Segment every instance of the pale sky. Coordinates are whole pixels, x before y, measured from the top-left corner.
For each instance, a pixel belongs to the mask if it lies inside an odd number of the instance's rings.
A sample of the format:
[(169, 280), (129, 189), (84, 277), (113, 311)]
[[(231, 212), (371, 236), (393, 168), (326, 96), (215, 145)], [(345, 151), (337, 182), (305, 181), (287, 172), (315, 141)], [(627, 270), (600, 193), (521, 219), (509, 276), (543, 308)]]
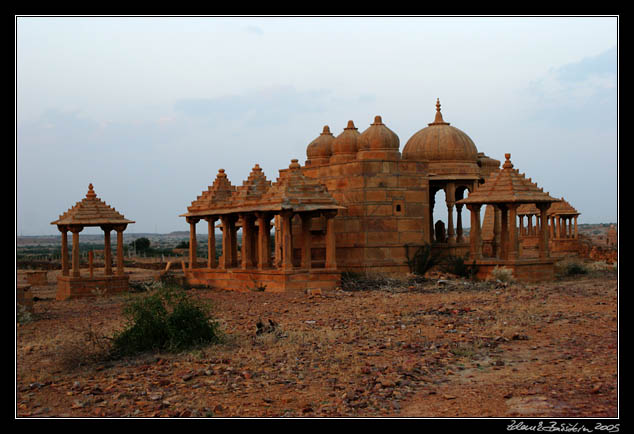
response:
[(51, 222), (84, 197), (91, 182), (98, 197), (135, 222), (126, 232), (167, 232), (189, 229), (180, 214), (213, 182), (219, 168), (224, 168), (232, 184), (241, 185), (257, 162), (273, 182), (294, 157), (304, 164), (307, 146), (327, 124), (336, 136), (351, 119), (362, 133), (377, 115), (400, 137), (401, 151), (410, 137), (434, 119), (436, 98), (440, 98), (444, 120), (471, 136), (479, 151), (502, 161), (508, 151), (516, 168), (556, 198), (563, 197), (580, 212), (579, 223), (617, 222), (618, 215), (618, 18), (614, 16), (570, 17), (15, 17), (15, 94), (16, 235), (58, 234)]

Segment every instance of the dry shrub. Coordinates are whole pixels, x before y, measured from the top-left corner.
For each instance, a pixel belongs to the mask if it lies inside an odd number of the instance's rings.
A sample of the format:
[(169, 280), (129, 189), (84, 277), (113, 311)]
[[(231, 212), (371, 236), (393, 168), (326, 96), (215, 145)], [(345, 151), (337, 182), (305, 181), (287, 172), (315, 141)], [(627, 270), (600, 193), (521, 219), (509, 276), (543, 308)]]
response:
[(513, 274), (513, 270), (506, 267), (502, 267), (496, 266), (491, 273), (491, 277), (496, 280), (503, 282), (510, 282), (514, 281)]
[(67, 341), (62, 344), (57, 351), (58, 360), (61, 368), (67, 370), (73, 370), (81, 367), (103, 362), (110, 359), (111, 338), (103, 334), (95, 332), (89, 325), (88, 330), (83, 332)]

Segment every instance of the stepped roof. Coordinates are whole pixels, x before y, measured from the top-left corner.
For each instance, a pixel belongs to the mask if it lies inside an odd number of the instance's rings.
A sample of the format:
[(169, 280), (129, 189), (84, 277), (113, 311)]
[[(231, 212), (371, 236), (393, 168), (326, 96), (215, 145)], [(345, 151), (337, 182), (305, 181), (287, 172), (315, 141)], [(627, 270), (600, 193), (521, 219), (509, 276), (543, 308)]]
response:
[[(215, 182), (212, 187), (195, 201), (188, 208), (188, 213), (182, 214), (181, 217), (200, 217), (244, 212), (292, 210), (297, 212), (308, 211), (342, 209), (328, 192), (325, 186), (317, 180), (303, 175), (298, 160), (294, 159), (288, 169), (280, 170), (280, 176), (274, 184), (266, 178), (259, 165), (255, 166), (248, 178), (241, 187), (231, 189), (226, 186), (230, 185), (223, 170), (217, 177), (223, 178), (221, 182)], [(222, 195), (217, 200), (213, 193), (219, 191), (220, 185), (226, 185)], [(218, 184), (218, 189), (213, 188)]]
[(69, 209), (56, 220), (50, 223), (57, 225), (94, 226), (99, 226), (109, 224), (128, 224), (136, 222), (127, 219), (120, 213), (97, 197), (92, 184), (89, 184), (89, 189), (84, 199), (76, 203), (73, 207)]
[(506, 160), (501, 171), (491, 175), (478, 189), (471, 193), (468, 197), (456, 202), (460, 204), (486, 204), (509, 203), (523, 204), (535, 203), (533, 204), (558, 202), (558, 199), (553, 198), (532, 182), (530, 178), (526, 179), (524, 174), (520, 174), (518, 170), (513, 168), (513, 165), (510, 160), (510, 154), (505, 154)]
[(562, 197), (558, 202), (553, 203), (546, 214), (551, 215), (559, 215), (576, 216), (580, 214), (577, 210), (573, 207)]

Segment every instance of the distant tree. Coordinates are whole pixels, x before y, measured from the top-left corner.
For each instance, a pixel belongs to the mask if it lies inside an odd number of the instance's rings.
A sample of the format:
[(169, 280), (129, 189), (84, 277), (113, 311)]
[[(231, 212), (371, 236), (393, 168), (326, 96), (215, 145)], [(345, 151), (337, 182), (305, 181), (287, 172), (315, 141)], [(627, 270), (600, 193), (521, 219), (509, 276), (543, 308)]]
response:
[(143, 237), (135, 240), (131, 243), (131, 246), (133, 246), (137, 252), (144, 252), (150, 249), (150, 240), (147, 238)]

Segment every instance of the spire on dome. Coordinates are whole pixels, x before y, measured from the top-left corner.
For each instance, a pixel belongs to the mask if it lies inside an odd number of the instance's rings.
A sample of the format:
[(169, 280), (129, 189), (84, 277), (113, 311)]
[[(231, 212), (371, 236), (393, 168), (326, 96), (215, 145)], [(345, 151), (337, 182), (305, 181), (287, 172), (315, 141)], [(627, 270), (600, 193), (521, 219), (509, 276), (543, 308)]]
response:
[(435, 118), (433, 123), (427, 124), (430, 125), (449, 125), (449, 123), (445, 122), (443, 119), (441, 111), (441, 105), (439, 101), (439, 98), (437, 98), (436, 107), (436, 113)]

